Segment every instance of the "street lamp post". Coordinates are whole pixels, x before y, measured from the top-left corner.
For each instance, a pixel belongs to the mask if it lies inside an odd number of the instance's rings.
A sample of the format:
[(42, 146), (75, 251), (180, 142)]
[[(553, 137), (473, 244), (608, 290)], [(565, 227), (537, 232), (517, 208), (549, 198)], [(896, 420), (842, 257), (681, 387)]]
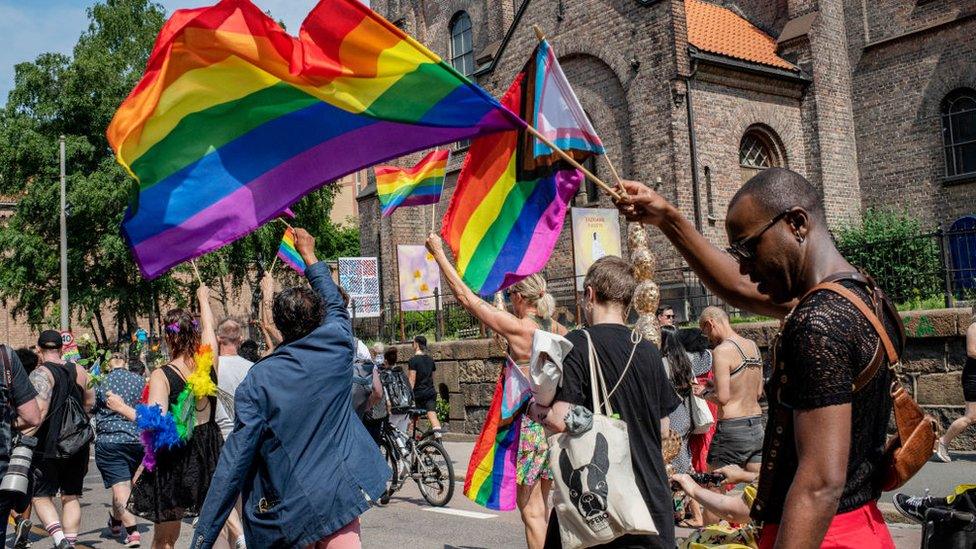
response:
[(69, 306), (68, 291), (67, 268), (67, 245), (66, 222), (66, 178), (65, 155), (65, 136), (61, 135), (59, 139), (60, 165), (60, 257), (61, 279), (60, 306), (60, 318), (61, 330), (65, 331), (69, 330)]

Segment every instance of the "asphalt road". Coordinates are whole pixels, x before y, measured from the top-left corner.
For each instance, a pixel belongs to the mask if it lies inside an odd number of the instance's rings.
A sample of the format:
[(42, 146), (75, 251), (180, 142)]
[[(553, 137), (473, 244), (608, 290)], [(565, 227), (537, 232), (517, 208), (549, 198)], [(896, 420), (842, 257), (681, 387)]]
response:
[[(452, 501), (445, 508), (432, 508), (422, 498), (415, 484), (408, 484), (384, 508), (373, 508), (362, 517), (363, 546), (368, 549), (431, 549), (524, 547), (523, 529), (517, 512), (495, 512), (481, 508), (462, 495), (462, 481), (473, 443), (449, 442), (445, 444), (453, 460), (458, 481)], [(82, 525), (78, 546), (109, 549), (122, 546), (107, 536), (105, 523), (110, 505), (110, 492), (102, 487), (101, 479), (92, 461), (86, 481), (82, 507)], [(976, 482), (976, 454), (954, 454), (955, 461), (951, 464), (931, 462), (902, 490), (910, 493), (921, 494), (927, 486), (933, 495), (944, 494), (961, 481)], [(920, 544), (920, 530), (918, 526), (892, 525), (891, 530), (899, 549), (917, 549)], [(34, 527), (34, 548), (51, 547), (51, 540), (42, 538), (43, 530)], [(185, 523), (178, 547), (188, 547), (191, 536), (192, 525)], [(143, 532), (143, 547), (148, 547), (152, 537), (150, 524), (142, 522), (139, 529)], [(890, 502), (891, 494), (884, 494), (881, 502)], [(679, 536), (688, 531), (679, 530)]]

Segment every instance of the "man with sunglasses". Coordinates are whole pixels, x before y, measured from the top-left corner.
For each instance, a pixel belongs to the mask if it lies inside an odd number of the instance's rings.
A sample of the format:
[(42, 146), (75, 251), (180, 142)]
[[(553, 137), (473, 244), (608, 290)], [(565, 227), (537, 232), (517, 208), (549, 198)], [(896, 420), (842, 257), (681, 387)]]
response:
[[(822, 282), (836, 282), (870, 307), (872, 294), (887, 298), (839, 254), (829, 233), (821, 194), (799, 174), (782, 168), (769, 168), (748, 181), (730, 201), (725, 225), (730, 246), (724, 252), (705, 239), (674, 205), (642, 183), (624, 182), (625, 197), (617, 206), (628, 219), (656, 225), (675, 246), (703, 283), (733, 307), (784, 320), (776, 352), (778, 363), (765, 393), (770, 400), (758, 494), (751, 516), (764, 524), (759, 548), (894, 548), (893, 542), (876, 504), (881, 492), (877, 480), (884, 467), (884, 448), (891, 409), (889, 368), (881, 368), (855, 393), (854, 380), (873, 360), (880, 338), (854, 303), (833, 292), (815, 288)], [(897, 317), (886, 307), (881, 320), (892, 341), (898, 341)]]
[(669, 306), (663, 306), (658, 308), (656, 313), (658, 321), (660, 326), (674, 326), (675, 322), (675, 313), (673, 308)]

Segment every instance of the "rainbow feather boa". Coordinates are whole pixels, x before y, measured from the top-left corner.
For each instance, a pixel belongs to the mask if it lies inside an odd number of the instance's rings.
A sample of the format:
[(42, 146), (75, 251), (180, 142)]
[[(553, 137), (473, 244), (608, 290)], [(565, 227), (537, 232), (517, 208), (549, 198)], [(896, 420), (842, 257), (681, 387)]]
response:
[(217, 395), (217, 387), (210, 375), (213, 365), (213, 352), (209, 345), (202, 345), (194, 356), (195, 370), (187, 379), (186, 385), (170, 408), (169, 412), (164, 413), (158, 404), (151, 405), (147, 403), (147, 394), (143, 397), (144, 403), (136, 407), (137, 426), (141, 431), (140, 439), (145, 451), (142, 463), (148, 471), (154, 470), (156, 465), (156, 454), (159, 450), (175, 448), (184, 445), (192, 436), (196, 419), (196, 400)]

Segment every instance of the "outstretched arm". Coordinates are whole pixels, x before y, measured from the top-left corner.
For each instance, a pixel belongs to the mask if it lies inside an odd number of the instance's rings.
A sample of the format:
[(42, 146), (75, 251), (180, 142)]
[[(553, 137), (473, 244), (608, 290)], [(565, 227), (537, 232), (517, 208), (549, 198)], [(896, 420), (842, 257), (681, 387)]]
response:
[(277, 329), (273, 321), (273, 313), (274, 279), (270, 272), (266, 272), (260, 283), (261, 293), (260, 326), (265, 342), (268, 354), (274, 350), (278, 343), (282, 341), (281, 333)]
[(681, 215), (677, 208), (656, 192), (640, 182), (626, 181), (622, 183), (627, 195), (616, 206), (629, 220), (655, 225), (661, 230), (707, 287), (726, 302), (736, 307), (771, 317), (782, 318), (789, 312), (792, 304), (777, 304), (759, 292), (756, 285), (740, 273), (738, 263), (730, 256), (710, 243), (702, 234), (697, 231), (692, 223)]
[(295, 228), (295, 246), (307, 266), (305, 274), (311, 286), (321, 297), (325, 305), (325, 315), (323, 319), (323, 323), (335, 321), (343, 322), (349, 325), (349, 315), (345, 304), (332, 277), (327, 264), (318, 260), (314, 250), (315, 240), (307, 231), (301, 228)]
[(498, 309), (482, 299), (469, 288), (444, 253), (442, 240), (438, 235), (431, 233), (428, 238), (426, 246), (433, 256), (458, 302), (470, 313), (491, 329), (505, 337), (514, 335), (520, 331), (522, 327), (518, 318), (506, 311)]
[(201, 284), (197, 290), (197, 297), (200, 308), (200, 319), (201, 341), (202, 345), (209, 345), (213, 355), (213, 367), (215, 372), (218, 371), (219, 349), (216, 336), (216, 325), (210, 301), (210, 290), (205, 284)]

